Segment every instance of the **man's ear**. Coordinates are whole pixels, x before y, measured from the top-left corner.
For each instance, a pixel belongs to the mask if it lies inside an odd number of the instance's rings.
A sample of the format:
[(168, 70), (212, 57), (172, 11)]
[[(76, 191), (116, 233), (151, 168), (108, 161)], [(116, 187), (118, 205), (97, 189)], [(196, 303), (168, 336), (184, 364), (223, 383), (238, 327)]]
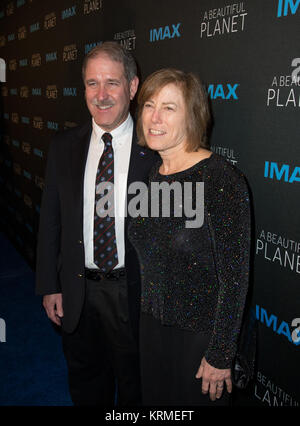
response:
[(130, 99), (131, 101), (134, 97), (137, 91), (139, 83), (139, 78), (136, 76), (131, 80), (129, 88), (130, 92)]

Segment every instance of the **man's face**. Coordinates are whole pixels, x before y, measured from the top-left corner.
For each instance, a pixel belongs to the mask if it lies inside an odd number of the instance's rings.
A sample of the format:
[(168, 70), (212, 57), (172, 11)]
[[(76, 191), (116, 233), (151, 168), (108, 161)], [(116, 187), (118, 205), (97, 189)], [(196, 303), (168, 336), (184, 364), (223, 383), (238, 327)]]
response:
[(111, 60), (104, 52), (95, 58), (89, 60), (87, 64), (85, 75), (85, 95), (87, 106), (96, 123), (104, 130), (109, 132), (118, 127), (121, 123), (125, 121), (128, 115), (130, 102), (135, 96), (138, 86), (138, 78), (135, 76), (129, 84), (124, 74), (124, 68), (122, 63)]

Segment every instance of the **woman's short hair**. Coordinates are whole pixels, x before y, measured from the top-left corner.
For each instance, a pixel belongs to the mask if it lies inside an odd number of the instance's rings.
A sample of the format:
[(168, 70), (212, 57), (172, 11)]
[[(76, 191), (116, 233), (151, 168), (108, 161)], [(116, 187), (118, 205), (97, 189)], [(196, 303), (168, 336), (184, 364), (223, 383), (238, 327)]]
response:
[(180, 70), (172, 68), (166, 68), (156, 71), (147, 77), (140, 90), (138, 97), (138, 110), (137, 133), (139, 141), (139, 145), (143, 146), (147, 146), (142, 124), (142, 115), (144, 104), (164, 87), (169, 84), (174, 84), (181, 89), (186, 109), (187, 152), (191, 152), (196, 151), (200, 148), (209, 148), (207, 133), (210, 122), (210, 113), (206, 90), (205, 90), (201, 81), (194, 73), (186, 73)]
[(89, 60), (97, 58), (102, 53), (106, 54), (111, 60), (122, 63), (124, 67), (124, 72), (126, 78), (129, 84), (137, 74), (137, 66), (135, 60), (129, 51), (126, 50), (122, 45), (117, 42), (113, 41), (106, 41), (94, 47), (85, 57), (83, 61), (82, 68), (82, 76), (85, 81), (85, 74), (87, 66)]

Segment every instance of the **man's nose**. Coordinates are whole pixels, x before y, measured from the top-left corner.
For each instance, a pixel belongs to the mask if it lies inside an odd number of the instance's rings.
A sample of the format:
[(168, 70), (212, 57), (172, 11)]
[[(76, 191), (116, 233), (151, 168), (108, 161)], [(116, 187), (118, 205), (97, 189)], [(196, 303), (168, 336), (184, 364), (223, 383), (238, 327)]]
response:
[(105, 86), (103, 85), (99, 85), (98, 91), (97, 92), (97, 96), (98, 100), (103, 100), (107, 99), (108, 95), (108, 93)]

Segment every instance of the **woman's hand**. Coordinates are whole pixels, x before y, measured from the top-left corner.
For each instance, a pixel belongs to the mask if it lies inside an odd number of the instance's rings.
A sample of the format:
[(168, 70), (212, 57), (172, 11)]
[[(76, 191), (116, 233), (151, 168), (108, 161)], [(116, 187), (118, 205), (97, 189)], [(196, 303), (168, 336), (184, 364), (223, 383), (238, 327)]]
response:
[(231, 369), (218, 369), (212, 366), (208, 363), (203, 356), (200, 366), (196, 375), (197, 380), (198, 379), (202, 378), (202, 393), (207, 394), (209, 391), (210, 399), (213, 401), (220, 398), (222, 394), (224, 387), (224, 381), (230, 394), (232, 390)]

